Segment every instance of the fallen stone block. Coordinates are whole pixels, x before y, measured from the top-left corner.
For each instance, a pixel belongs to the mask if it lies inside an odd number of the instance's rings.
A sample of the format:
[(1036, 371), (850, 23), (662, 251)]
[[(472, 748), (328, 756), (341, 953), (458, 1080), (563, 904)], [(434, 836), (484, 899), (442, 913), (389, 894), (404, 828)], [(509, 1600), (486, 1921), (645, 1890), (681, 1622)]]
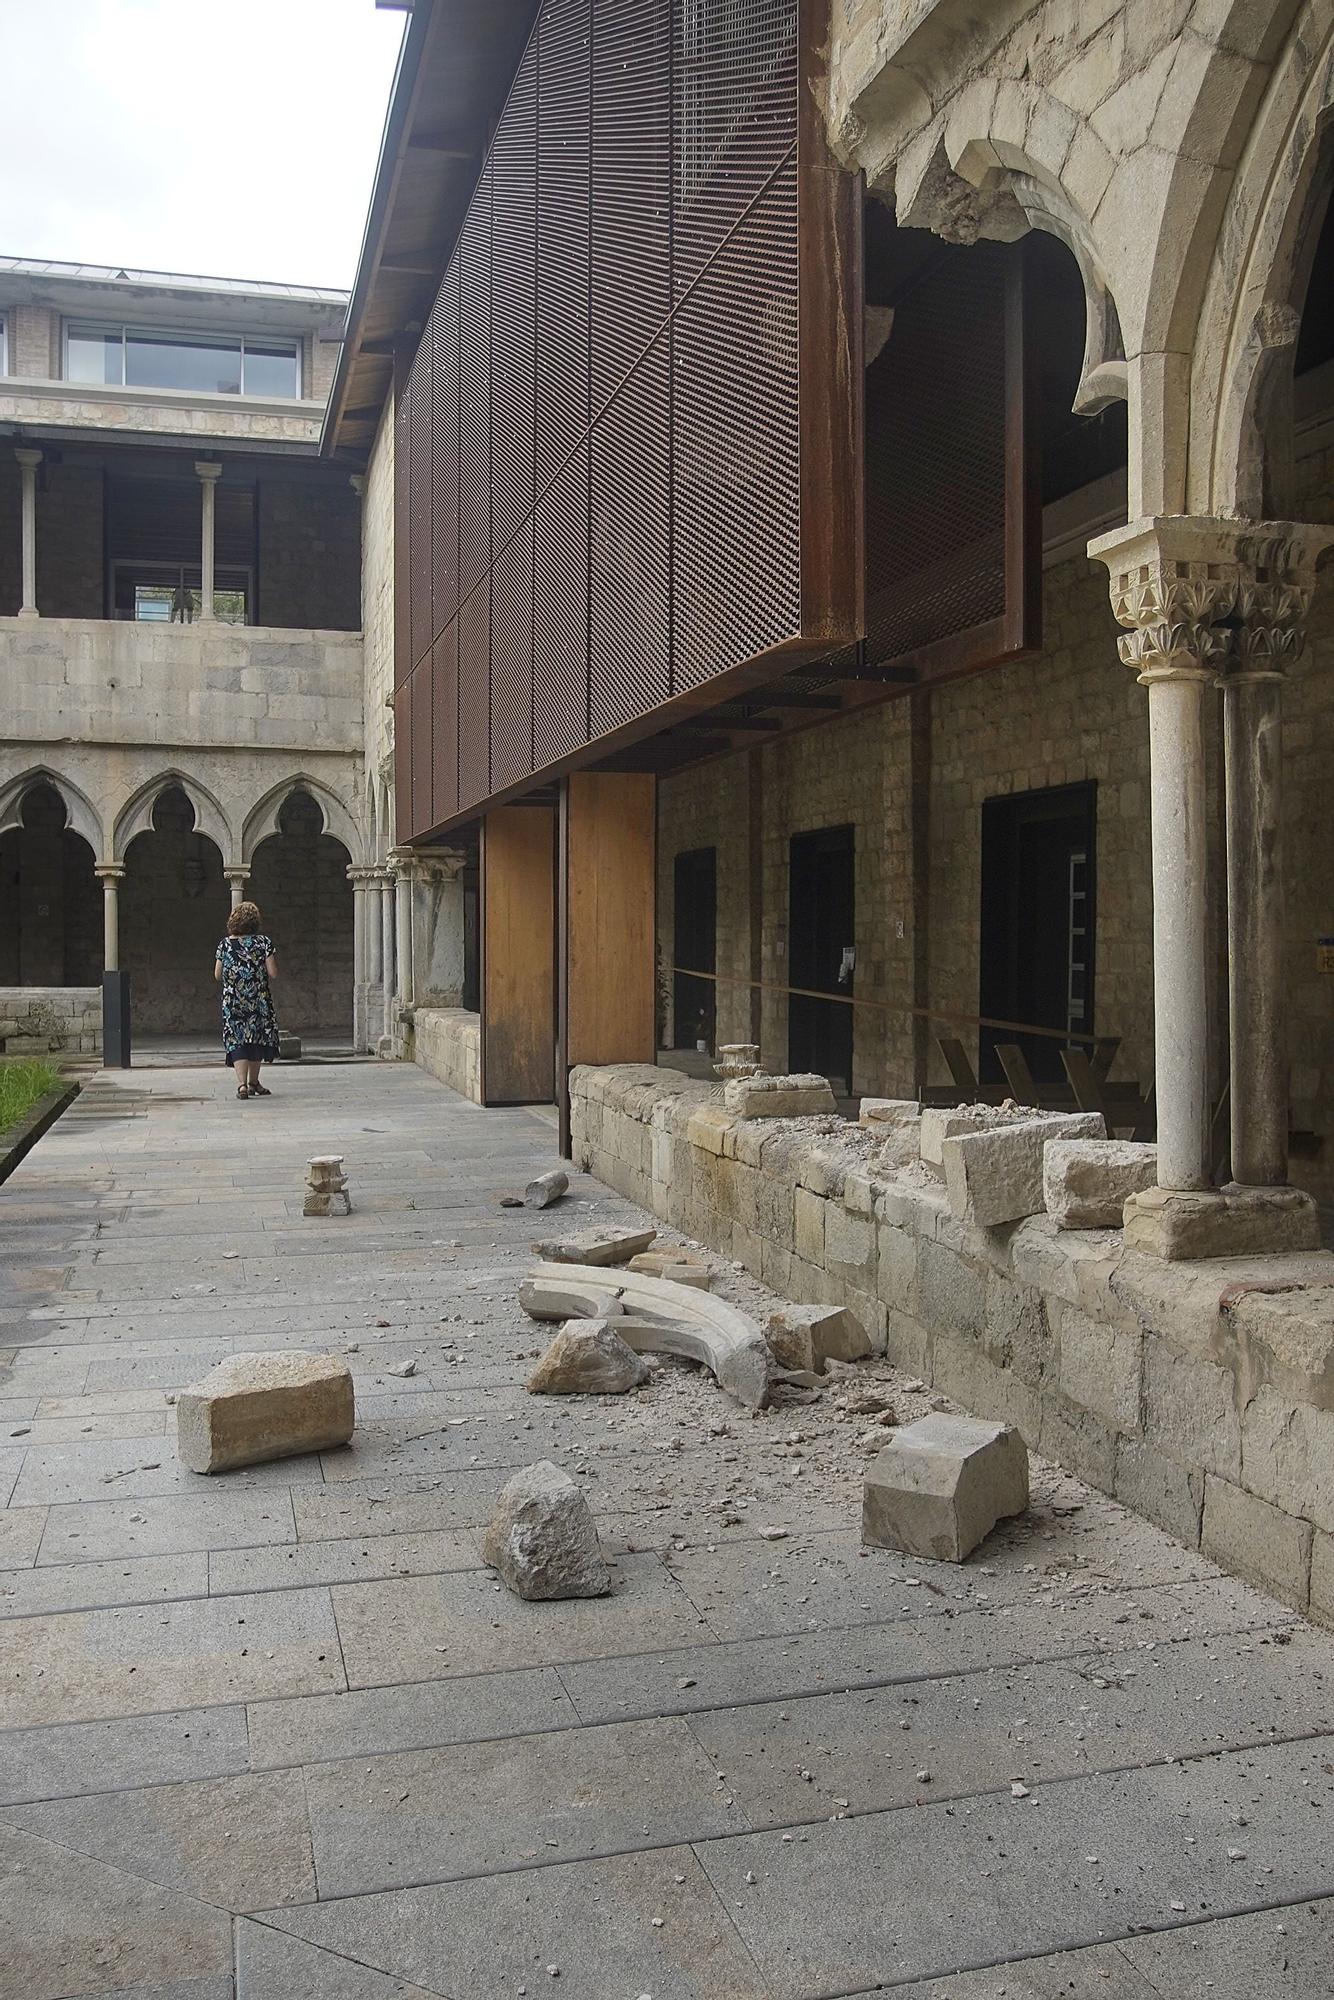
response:
[(710, 1293), (623, 1269), (612, 1272), (592, 1267), (539, 1264), (528, 1273), (519, 1290), (520, 1305), (535, 1320), (561, 1320), (615, 1316), (615, 1331), (635, 1352), (656, 1351), (679, 1355), (709, 1367), (722, 1389), (749, 1408), (761, 1408), (768, 1402), (774, 1359), (758, 1325), (739, 1309)]
[(297, 1034), (279, 1031), (279, 1059), (285, 1061), (299, 1061), (302, 1057), (302, 1040)]
[(961, 1104), (955, 1107), (928, 1107), (922, 1110), (920, 1121), (919, 1156), (922, 1163), (938, 1178), (944, 1178), (943, 1147), (946, 1139), (965, 1133), (986, 1129), (998, 1122), (998, 1112), (992, 1107)]
[(762, 1075), (729, 1080), (724, 1085), (724, 1108), (731, 1115), (746, 1119), (805, 1116), (833, 1112), (837, 1109), (832, 1089), (826, 1077), (810, 1073), (776, 1076)]
[(569, 1183), (567, 1175), (562, 1170), (552, 1170), (535, 1178), (526, 1185), (523, 1201), (528, 1208), (544, 1209), (552, 1205), (568, 1192)]
[(1124, 1201), (1156, 1183), (1157, 1146), (1113, 1139), (1099, 1140), (1064, 1139), (1047, 1142), (1043, 1157), (1043, 1193), (1046, 1210), (1062, 1229), (1122, 1228)]
[(594, 1597), (609, 1593), (611, 1577), (601, 1553), (595, 1522), (584, 1495), (571, 1476), (550, 1461), (541, 1461), (516, 1473), (501, 1491), (481, 1544), (482, 1559), (516, 1595), (531, 1601)]
[(649, 1250), (630, 1258), (628, 1269), (646, 1276), (663, 1278), (675, 1283), (690, 1285), (700, 1289), (710, 1289), (712, 1274), (706, 1262), (695, 1253), (680, 1246), (666, 1246), (658, 1250)]
[(1016, 1429), (968, 1417), (935, 1412), (900, 1430), (872, 1461), (864, 1481), (862, 1542), (934, 1560), (962, 1562), (985, 1538), (1000, 1519), (1022, 1513), (1028, 1504), (1029, 1487), (1027, 1450)]
[(917, 1100), (905, 1100), (863, 1097), (860, 1101), (858, 1124), (874, 1132), (884, 1134), (910, 1127), (917, 1132), (923, 1113)]
[(526, 1384), (530, 1394), (621, 1394), (639, 1386), (650, 1377), (651, 1369), (613, 1328), (613, 1323), (604, 1317), (569, 1320), (548, 1347)]
[(177, 1403), (177, 1438), (180, 1461), (193, 1472), (209, 1474), (348, 1444), (354, 1429), (353, 1377), (345, 1364), (334, 1357), (297, 1353), (242, 1353), (224, 1359), (201, 1381), (181, 1391)]
[(847, 1308), (815, 1305), (784, 1304), (768, 1316), (764, 1337), (781, 1368), (823, 1374), (830, 1360), (851, 1361), (866, 1358), (874, 1351), (862, 1325)]
[(613, 1266), (629, 1262), (641, 1253), (646, 1252), (656, 1237), (656, 1230), (593, 1229), (565, 1238), (536, 1243), (532, 1246), (534, 1254), (548, 1261), (598, 1266)]
[(1106, 1137), (1101, 1113), (1036, 1115), (1028, 1119), (946, 1137), (942, 1145), (945, 1185), (952, 1215), (987, 1229), (1044, 1211), (1043, 1170), (1044, 1149), (1050, 1141)]

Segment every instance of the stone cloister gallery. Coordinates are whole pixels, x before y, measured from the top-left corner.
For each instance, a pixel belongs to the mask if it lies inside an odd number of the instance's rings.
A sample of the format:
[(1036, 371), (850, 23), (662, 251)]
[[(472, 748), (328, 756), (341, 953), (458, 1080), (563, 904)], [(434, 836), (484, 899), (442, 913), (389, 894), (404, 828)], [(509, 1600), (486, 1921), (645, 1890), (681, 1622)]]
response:
[[(0, 506), (0, 665), (12, 689), (0, 757), (0, 1006), (129, 969), (138, 1031), (197, 1035), (213, 1021), (208, 959), (231, 892), (262, 902), (290, 969), (290, 1026), (429, 1070), (481, 1105), (555, 1102), (564, 1146), (611, 1183), (794, 1297), (853, 1305), (881, 1346), (982, 1413), (1012, 1415), (1047, 1455), (1243, 1570), (1280, 1545), (1285, 1596), (1334, 1608), (1330, 1275), (1320, 1233), (1334, 1195), (1334, 572), (1320, 564), (1334, 541), (1334, 29), (1328, 0), (994, 0), (890, 8), (875, 0), (512, 0), (485, 11), (419, 0), (409, 15), (357, 280), (336, 334), (294, 333), (327, 368), (302, 403), (241, 436), (131, 410), (133, 436), (0, 381), (0, 420), (17, 441)], [(938, 1189), (837, 1173), (776, 1127), (763, 1141), (726, 1113), (708, 1067), (720, 1045), (753, 1044), (764, 1070), (828, 1076), (837, 1097), (1101, 1107), (1113, 1134), (1156, 1147), (1155, 1178), (1094, 1241), (1025, 1212), (1014, 1236), (940, 1210)], [(114, 552), (169, 475), (200, 547), (198, 621), (118, 624)], [(1222, 1255), (1268, 1304), (1221, 1303)], [(87, 590), (62, 545), (101, 535)], [(249, 608), (236, 624), (211, 615), (225, 588)], [(35, 280), (10, 316), (42, 308)]]

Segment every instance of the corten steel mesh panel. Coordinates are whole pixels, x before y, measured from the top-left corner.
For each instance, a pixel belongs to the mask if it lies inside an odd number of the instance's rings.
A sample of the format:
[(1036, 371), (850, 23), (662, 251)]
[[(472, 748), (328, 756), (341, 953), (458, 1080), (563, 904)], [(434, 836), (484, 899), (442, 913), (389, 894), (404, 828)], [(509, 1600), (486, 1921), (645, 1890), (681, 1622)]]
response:
[(981, 243), (947, 251), (899, 303), (886, 346), (867, 374), (866, 503), (867, 661), (885, 664), (1006, 613), (1006, 549), (1007, 459), (1006, 277), (1016, 252), (1000, 245)]
[[(408, 384), (408, 403), (429, 397), (430, 640), (457, 624), (457, 679), (442, 674), (436, 654), (431, 813), (438, 826), (448, 814), (442, 740), (457, 712), (457, 817), (613, 738), (643, 733), (659, 706), (778, 647), (808, 647), (814, 632), (856, 631), (851, 587), (828, 571), (803, 595), (803, 492), (820, 492), (811, 463), (847, 470), (839, 450), (855, 454), (858, 386), (843, 354), (847, 423), (814, 419), (810, 446), (803, 445), (799, 343), (820, 370), (851, 319), (844, 300), (829, 318), (830, 284), (813, 286), (814, 319), (803, 323), (801, 255), (846, 270), (829, 252), (830, 184), (799, 51), (819, 44), (818, 0), (544, 0), (471, 204), (430, 326), (430, 367)], [(817, 172), (799, 173), (799, 138)], [(450, 513), (450, 473), (457, 465), (457, 510)]]
[(432, 749), (434, 690), (434, 646), (415, 669), (408, 686), (408, 715), (410, 734), (410, 762), (412, 797), (411, 831), (415, 832), (431, 824), (432, 798)]
[(490, 794), (490, 658), (491, 636), (490, 607), (491, 580), (488, 573), (461, 603), (458, 616), (458, 776), (460, 809), (478, 803)]
[(459, 497), (459, 591), (462, 599), (486, 575), (491, 563), (491, 220), (492, 168), (488, 160), (463, 225), (458, 250), (460, 293)]
[(456, 621), (451, 621), (435, 644), (432, 708), (432, 773), (430, 814), (417, 831), (439, 824), (452, 816), (458, 810), (458, 629)]
[[(673, 520), (674, 692), (699, 685), (734, 662), (781, 640), (800, 625), (800, 548), (795, 442), (798, 434), (797, 257), (789, 220), (796, 203), (792, 169), (787, 167), (704, 271), (674, 321)], [(720, 330), (726, 325), (727, 367), (716, 367)]]
[(536, 211), (537, 195), (537, 46), (531, 41), (521, 63), (494, 145), (492, 173), (491, 434), (492, 457), (491, 492), (493, 549), (500, 552), (509, 536), (531, 517), (534, 500), (535, 458)]
[(432, 458), (432, 502), (431, 559), (433, 594), (433, 626), (436, 634), (454, 614), (458, 595), (458, 513), (459, 293), (457, 266), (453, 267), (445, 280), (431, 316), (432, 384), (431, 446)]
[(491, 581), (492, 630), (491, 635), (490, 783), (492, 791), (524, 778), (533, 770), (533, 523), (531, 515), (494, 563)]
[(432, 360), (430, 340), (421, 342), (409, 376), (408, 393), (409, 425), (409, 530), (411, 665), (415, 668), (427, 654), (435, 636), (432, 613), (431, 481), (432, 477), (431, 417), (432, 413)]

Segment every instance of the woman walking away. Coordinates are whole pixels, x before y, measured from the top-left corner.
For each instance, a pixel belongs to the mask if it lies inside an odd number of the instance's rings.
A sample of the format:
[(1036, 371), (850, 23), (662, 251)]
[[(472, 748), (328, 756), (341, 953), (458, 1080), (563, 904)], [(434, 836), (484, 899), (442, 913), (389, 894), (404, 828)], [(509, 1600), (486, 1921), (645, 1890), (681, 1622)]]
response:
[(238, 1099), (272, 1095), (259, 1081), (261, 1063), (278, 1059), (279, 1038), (269, 981), (278, 975), (274, 943), (263, 931), (259, 909), (253, 902), (241, 902), (230, 914), (226, 934), (216, 951), (215, 978), (221, 985), (223, 1040), (226, 1063), (235, 1069)]

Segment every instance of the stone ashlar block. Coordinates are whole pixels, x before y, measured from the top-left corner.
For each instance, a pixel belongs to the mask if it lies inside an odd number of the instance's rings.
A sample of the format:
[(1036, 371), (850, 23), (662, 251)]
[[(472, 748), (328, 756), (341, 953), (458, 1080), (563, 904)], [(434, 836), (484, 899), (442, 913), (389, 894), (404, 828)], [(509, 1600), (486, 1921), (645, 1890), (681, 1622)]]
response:
[(799, 1074), (728, 1080), (724, 1086), (725, 1110), (733, 1116), (747, 1119), (808, 1116), (834, 1112), (837, 1107), (828, 1079), (814, 1074)]
[(953, 1108), (928, 1107), (920, 1113), (920, 1158), (922, 1163), (940, 1179), (944, 1176), (944, 1144), (947, 1138), (987, 1129), (1001, 1120), (998, 1112), (986, 1106), (961, 1104)]
[(858, 1122), (861, 1126), (881, 1135), (908, 1129), (917, 1134), (923, 1113), (917, 1100), (905, 1100), (863, 1097), (860, 1102)]
[(1310, 1524), (1286, 1514), (1272, 1504), (1214, 1475), (1206, 1476), (1201, 1545), (1203, 1552), (1226, 1568), (1299, 1609), (1305, 1609), (1309, 1598), (1313, 1530)]
[(1125, 1247), (1168, 1261), (1191, 1261), (1316, 1250), (1320, 1241), (1318, 1210), (1312, 1196), (1293, 1188), (1248, 1189), (1232, 1186), (1218, 1191), (1188, 1192), (1151, 1188), (1130, 1198), (1124, 1207)]
[(764, 1336), (781, 1367), (824, 1373), (830, 1360), (849, 1362), (869, 1357), (874, 1347), (859, 1319), (843, 1306), (783, 1304), (769, 1315)]
[(537, 1242), (532, 1245), (534, 1254), (549, 1261), (601, 1266), (612, 1266), (631, 1263), (634, 1258), (648, 1251), (657, 1231), (608, 1228), (584, 1231), (565, 1238)]
[(354, 1429), (354, 1390), (348, 1366), (333, 1357), (291, 1352), (238, 1354), (224, 1359), (203, 1380), (181, 1391), (177, 1405), (178, 1454), (183, 1464), (196, 1473), (211, 1474), (298, 1454), (331, 1449), (349, 1443)]
[(864, 1484), (862, 1538), (867, 1545), (894, 1549), (930, 1559), (961, 1563), (985, 1538), (1000, 1519), (1024, 1512), (1029, 1492), (1027, 1452), (1021, 1435), (1013, 1428), (966, 1417), (934, 1413), (900, 1430), (869, 1467)]
[(1049, 1141), (1043, 1158), (1043, 1189), (1045, 1209), (1062, 1229), (1121, 1228), (1125, 1201), (1156, 1183), (1157, 1146), (1117, 1140), (1066, 1140)]
[(949, 1136), (942, 1143), (945, 1184), (952, 1214), (959, 1219), (987, 1229), (1023, 1219), (1043, 1211), (1043, 1155), (1049, 1141), (1105, 1137), (1105, 1124), (1099, 1113), (1039, 1117)]

